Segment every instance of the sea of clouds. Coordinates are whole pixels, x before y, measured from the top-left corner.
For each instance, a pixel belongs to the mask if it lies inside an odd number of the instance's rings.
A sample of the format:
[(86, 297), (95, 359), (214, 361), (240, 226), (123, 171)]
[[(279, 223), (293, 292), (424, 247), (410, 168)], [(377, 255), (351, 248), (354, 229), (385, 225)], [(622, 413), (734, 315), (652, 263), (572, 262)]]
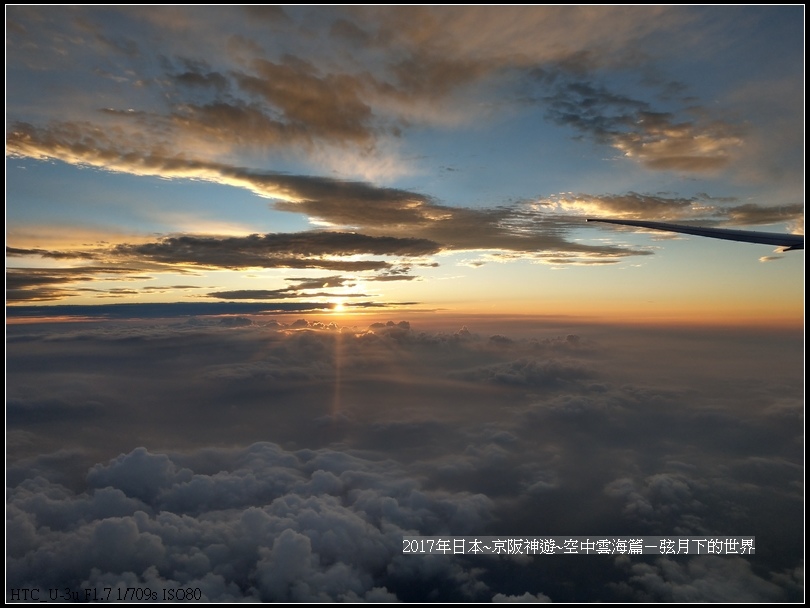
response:
[[(529, 320), (462, 325), (397, 320), (350, 326), (328, 321), (254, 315), (7, 325), (6, 599), (13, 589), (80, 592), (147, 587), (160, 593), (191, 588), (206, 601), (797, 601), (803, 597), (803, 336), (782, 331), (575, 326)], [(754, 556), (499, 556), (402, 554), (404, 536), (752, 535), (758, 544)]]

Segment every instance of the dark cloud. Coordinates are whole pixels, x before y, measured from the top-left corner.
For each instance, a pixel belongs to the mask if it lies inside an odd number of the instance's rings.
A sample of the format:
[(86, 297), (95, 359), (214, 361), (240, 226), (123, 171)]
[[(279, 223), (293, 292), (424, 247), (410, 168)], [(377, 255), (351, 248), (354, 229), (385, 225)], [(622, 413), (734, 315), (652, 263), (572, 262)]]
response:
[(406, 94), (415, 98), (428, 97), (442, 98), (491, 74), (498, 61), (488, 61), (480, 59), (439, 57), (428, 52), (417, 52), (391, 66), (391, 70), (401, 90)]
[(363, 293), (326, 292), (304, 293), (294, 289), (281, 289), (277, 290), (238, 290), (214, 292), (207, 294), (210, 297), (233, 300), (245, 299), (268, 300), (276, 300), (306, 297), (314, 298), (318, 297), (341, 298), (357, 298), (368, 297), (368, 295)]
[(171, 285), (169, 286), (147, 286), (142, 288), (142, 290), (147, 292), (154, 291), (160, 292), (167, 291), (200, 289), (200, 286), (188, 285)]
[(356, 23), (350, 20), (342, 18), (338, 18), (331, 24), (329, 32), (330, 36), (347, 41), (358, 46), (365, 46), (370, 44), (373, 40), (373, 36), (363, 29)]
[(17, 425), (35, 424), (39, 422), (51, 422), (61, 419), (73, 419), (98, 415), (103, 406), (97, 402), (73, 403), (59, 399), (33, 401), (22, 398), (8, 400), (6, 404), (6, 420), (8, 424)]
[(351, 278), (338, 275), (333, 276), (310, 278), (301, 278), (289, 277), (284, 280), (291, 282), (297, 282), (293, 285), (289, 285), (289, 289), (296, 290), (330, 288), (346, 286), (353, 286), (355, 281)]
[(275, 6), (265, 6), (246, 6), (241, 8), (251, 17), (272, 23), (284, 23), (290, 20), (283, 7)]
[(187, 131), (193, 136), (229, 144), (244, 146), (249, 149), (259, 145), (278, 145), (282, 142), (308, 139), (306, 132), (296, 125), (274, 119), (270, 113), (260, 106), (238, 101), (215, 101), (210, 103), (202, 104), (187, 103), (174, 109), (170, 119), (179, 131)]
[(6, 246), (6, 255), (12, 257), (36, 256), (53, 259), (98, 259), (97, 255), (91, 252), (73, 251), (52, 251), (39, 248), (29, 249), (10, 247)]
[(386, 268), (391, 265), (383, 262), (341, 261), (320, 259), (316, 256), (338, 255), (345, 256), (365, 254), (372, 255), (422, 256), (437, 252), (441, 246), (425, 239), (370, 236), (354, 233), (332, 232), (307, 232), (303, 233), (275, 233), (242, 237), (199, 237), (190, 235), (164, 238), (158, 242), (133, 245), (116, 245), (113, 253), (164, 263), (187, 263), (211, 267), (240, 268), (250, 267), (339, 268), (359, 270)]
[(628, 217), (651, 218), (680, 218), (693, 214), (696, 203), (704, 202), (694, 198), (680, 198), (649, 194), (642, 194), (631, 192), (623, 195), (605, 195), (594, 197), (582, 196), (584, 200), (595, 205), (606, 215)]
[[(468, 380), (492, 382), (511, 386), (542, 389), (543, 388), (557, 388), (567, 386), (593, 376), (593, 371), (577, 363), (564, 362), (553, 360), (540, 361), (531, 359), (521, 359), (519, 360), (457, 372), (456, 377)], [(490, 343), (499, 346), (509, 345), (508, 338), (499, 335), (490, 338)]]
[(15, 302), (60, 300), (72, 296), (79, 295), (83, 289), (75, 286), (83, 283), (90, 282), (106, 277), (115, 277), (120, 280), (138, 269), (129, 267), (102, 266), (87, 266), (72, 268), (6, 268), (6, 300)]
[(542, 593), (538, 594), (532, 594), (527, 592), (522, 595), (508, 595), (500, 593), (494, 595), (491, 602), (504, 603), (542, 603), (551, 602), (550, 598)]
[(568, 126), (599, 143), (610, 145), (627, 157), (634, 159), (652, 169), (693, 172), (713, 172), (728, 165), (743, 142), (744, 130), (741, 125), (711, 117), (693, 106), (684, 106), (679, 112), (657, 111), (651, 103), (612, 92), (595, 81), (582, 79), (579, 75), (565, 70), (539, 69), (532, 72), (543, 91), (540, 96), (548, 107), (548, 117), (557, 123)]
[(371, 141), (373, 129), (373, 115), (371, 107), (363, 100), (363, 91), (365, 84), (361, 78), (348, 74), (322, 74), (312, 62), (287, 54), (279, 64), (266, 60), (256, 60), (253, 65), (253, 73), (236, 75), (236, 80), (243, 91), (261, 98), (278, 112), (294, 133), (296, 129), (311, 131), (317, 136), (342, 142), (362, 143)]
[(784, 223), (795, 225), (803, 221), (804, 209), (800, 204), (775, 207), (751, 203), (735, 205), (738, 201), (730, 197), (713, 197), (703, 193), (690, 197), (678, 197), (663, 193), (641, 193), (630, 192), (621, 195), (605, 194), (599, 195), (579, 194), (551, 197), (540, 205), (564, 213), (574, 213), (598, 217), (619, 217), (629, 219), (645, 219), (668, 220), (703, 226), (733, 226)]
[(800, 203), (775, 207), (766, 207), (751, 203), (721, 209), (720, 214), (724, 222), (733, 225), (763, 225), (787, 222), (794, 222), (804, 218), (804, 205)]
[(378, 275), (365, 280), (372, 281), (379, 281), (383, 282), (398, 281), (408, 281), (416, 279), (418, 277), (411, 275), (401, 275), (390, 274), (386, 275)]
[(111, 318), (165, 318), (228, 314), (260, 314), (266, 312), (287, 312), (323, 310), (327, 305), (320, 303), (305, 302), (262, 304), (252, 303), (232, 303), (228, 304), (216, 302), (209, 303), (194, 302), (190, 303), (155, 303), (92, 305), (51, 305), (46, 308), (41, 306), (15, 306), (7, 308), (6, 314), (10, 317), (40, 317), (45, 316)]
[[(134, 244), (96, 245), (90, 250), (61, 251), (9, 248), (8, 255), (84, 260), (91, 259), (105, 261), (108, 265), (57, 269), (17, 268), (7, 270), (7, 299), (18, 301), (56, 300), (88, 290), (76, 285), (105, 277), (133, 273), (140, 269), (161, 272), (187, 272), (192, 268), (280, 268), (319, 269), (362, 272), (371, 271), (407, 272), (402, 268), (383, 260), (349, 260), (340, 258), (354, 255), (410, 257), (419, 257), (438, 252), (441, 248), (438, 243), (420, 238), (373, 236), (344, 232), (305, 232), (301, 233), (274, 233), (241, 237), (214, 237), (190, 235), (164, 237), (158, 241)], [(289, 298), (304, 295), (303, 290), (344, 285), (348, 279), (337, 278), (321, 280), (306, 279), (304, 283), (275, 290), (233, 290), (211, 293), (212, 298)], [(129, 289), (116, 295), (140, 293), (134, 289)], [(163, 288), (148, 285), (145, 290), (154, 291)], [(309, 294), (309, 298), (334, 293)], [(115, 296), (115, 290), (106, 290), (106, 295)], [(348, 294), (343, 297), (358, 297), (362, 294)], [(245, 295), (250, 291), (256, 295)]]
[[(216, 150), (237, 151), (272, 146), (309, 148), (324, 142), (373, 149), (378, 136), (405, 128), (412, 121), (446, 121), (438, 102), (456, 104), (470, 87), (509, 74), (506, 81), (532, 74), (555, 118), (648, 163), (687, 164), (693, 156), (706, 164), (722, 152), (688, 150), (722, 140), (724, 124), (655, 110), (651, 103), (611, 92), (586, 75), (613, 62), (623, 63), (612, 43), (601, 34), (605, 21), (614, 23), (613, 32), (628, 28), (625, 11), (604, 11), (597, 20), (589, 10), (562, 11), (552, 7), (498, 14), (486, 9), (454, 10), (403, 7), (386, 11), (332, 10), (313, 26), (299, 15), (292, 19), (282, 10), (269, 10), (270, 19), (247, 13), (263, 26), (271, 22), (280, 35), (309, 36), (323, 27), (335, 38), (380, 51), (381, 58), (366, 65), (331, 55), (328, 66), (304, 49), (272, 57), (240, 33), (244, 55), (233, 65), (222, 58), (214, 65), (192, 48), (158, 57), (163, 74), (151, 76), (160, 84), (160, 103), (134, 108), (106, 108), (95, 114), (26, 123), (12, 116), (7, 143), (10, 153), (37, 158), (53, 158), (135, 174), (204, 179), (246, 188), (276, 200), (273, 207), (360, 231), (369, 236), (427, 239), (443, 250), (487, 249), (521, 253), (534, 260), (558, 265), (612, 263), (624, 257), (651, 253), (568, 240), (572, 217), (538, 217), (515, 208), (476, 209), (444, 205), (425, 194), (327, 178), (250, 170), (229, 164)], [(385, 266), (331, 261), (321, 264), (280, 257), (277, 267), (380, 271)], [(666, 29), (661, 18), (678, 21), (671, 11), (649, 9), (633, 13), (634, 33)], [(576, 27), (594, 31), (595, 36), (577, 37), (584, 49), (558, 38), (550, 23), (568, 22), (577, 13)], [(186, 242), (191, 263), (239, 267), (244, 261), (215, 259)], [(525, 29), (529, 19), (547, 33), (523, 48)], [(178, 10), (164, 13), (167, 28), (185, 24), (193, 17)], [(15, 254), (70, 258), (70, 252), (16, 248)], [(82, 20), (101, 24), (92, 11), (77, 11), (78, 18), (63, 20), (68, 30)], [(166, 256), (173, 243), (167, 241), (149, 251), (150, 256)], [(158, 21), (146, 13), (136, 13), (144, 26), (158, 27)], [(199, 18), (227, 20), (221, 11), (212, 11)], [(114, 28), (124, 48), (128, 36)], [(20, 11), (24, 22), (36, 15)], [(480, 31), (490, 32), (484, 40), (478, 41)], [(90, 259), (97, 253), (85, 251), (80, 254)]]
[[(396, 599), (394, 591), (414, 576), (399, 560), (403, 535), (415, 527), (441, 534), (450, 528), (472, 529), (486, 519), (491, 503), (483, 496), (431, 492), (400, 480), (401, 472), (391, 465), (329, 450), (289, 452), (266, 442), (240, 450), (205, 451), (175, 460), (163, 454), (152, 454), (142, 447), (89, 470), (87, 493), (76, 495), (41, 480), (39, 486), (26, 482), (17, 486), (9, 504), (15, 556), (27, 555), (27, 560), (15, 559), (10, 566), (12, 579), (34, 580), (38, 568), (46, 567), (55, 584), (70, 586), (97, 581), (127, 582), (127, 573), (140, 573), (133, 578), (161, 590), (190, 586), (205, 589), (204, 599), (214, 601), (224, 596), (269, 601)], [(463, 582), (476, 579), (477, 573), (469, 566), (450, 559), (434, 565), (436, 578), (450, 573), (460, 579), (450, 587), (464, 596)], [(29, 497), (40, 491), (51, 492), (50, 504), (38, 504)], [(221, 468), (217, 473), (196, 472), (187, 466)], [(30, 533), (25, 541), (17, 532), (25, 529)]]
[[(96, 68), (96, 72), (119, 82), (133, 82), (151, 90), (157, 101), (145, 107), (104, 110), (113, 125), (108, 134), (115, 140), (143, 143), (141, 155), (159, 148), (185, 156), (189, 139), (205, 144), (215, 141), (224, 148), (310, 149), (317, 145), (352, 146), (364, 151), (373, 150), (380, 138), (398, 134), (415, 123), (456, 123), (455, 108), (472, 106), (465, 98), (474, 86), (494, 81), (530, 66), (552, 64), (593, 68), (616, 54), (594, 49), (571, 48), (548, 29), (549, 22), (568, 22), (569, 16), (552, 8), (536, 8), (531, 14), (508, 11), (502, 16), (481, 8), (447, 11), (441, 8), (403, 7), (380, 10), (332, 9), (315, 19), (290, 19), (284, 10), (246, 11), (243, 16), (210, 9), (195, 18), (179, 10), (164, 9), (162, 19), (134, 10), (127, 15), (142, 27), (152, 28), (157, 40), (192, 22), (199, 25), (212, 18), (222, 30), (225, 22), (239, 33), (222, 40), (240, 60), (232, 62), (222, 56), (215, 67), (203, 58), (202, 48), (180, 44), (151, 58), (163, 68), (164, 74), (148, 69), (150, 45), (136, 45), (122, 15), (100, 17), (93, 10), (75, 11), (45, 25), (40, 15), (18, 9), (13, 48), (16, 61), (31, 61), (30, 54), (23, 60), (22, 49), (33, 45), (22, 23), (38, 22), (36, 30), (62, 42), (61, 56), (46, 44), (37, 50), (52, 63), (57, 60), (78, 70), (69, 49), (79, 55), (87, 52), (83, 38), (90, 32), (100, 53), (122, 53), (131, 60), (124, 70), (119, 64)], [(275, 57), (258, 41), (269, 34), (274, 37), (304, 40), (316, 35), (375, 53), (363, 65), (363, 56), (328, 52), (329, 63), (321, 61), (319, 45), (296, 44)], [(83, 141), (98, 143), (108, 124), (102, 119), (81, 126)], [(536, 23), (549, 33), (538, 42), (532, 27), (510, 36), (519, 21)], [(578, 37), (586, 46), (605, 47), (600, 35)], [(634, 14), (636, 32), (642, 22), (658, 11)], [(625, 20), (613, 11), (602, 18), (615, 20), (617, 27)], [(484, 31), (490, 31), (482, 43), (470, 43)], [(592, 16), (584, 14), (579, 26), (593, 23)]]
[(211, 71), (207, 72), (191, 70), (176, 74), (175, 79), (178, 83), (188, 86), (194, 86), (214, 89), (218, 91), (223, 92), (228, 89), (228, 79), (220, 73)]
[[(661, 559), (652, 564), (637, 564), (629, 568), (632, 574), (625, 588), (634, 590), (633, 598), (638, 601), (671, 602), (725, 602), (730, 601), (753, 602), (777, 602), (785, 600), (784, 587), (755, 573), (747, 560), (733, 557), (719, 558), (712, 556), (703, 556), (683, 564), (671, 559)], [(803, 583), (793, 578), (794, 592), (803, 593)]]
[[(258, 315), (262, 304), (217, 305), (195, 311), (226, 316), (156, 321), (157, 309), (136, 319), (133, 307), (118, 307), (120, 321), (8, 326), (7, 348), (7, 576), (11, 587), (63, 588), (149, 586), (157, 589), (200, 588), (206, 599), (299, 600), (520, 601), (797, 601), (803, 592), (795, 573), (802, 561), (803, 463), (801, 336), (778, 332), (569, 327), (524, 322), (480, 332), (475, 321), (459, 330), (427, 330), (417, 321), (377, 321), (366, 327), (343, 327), (327, 317), (299, 317)], [(757, 554), (749, 557), (625, 558), (582, 565), (581, 561), (402, 555), (402, 535), (733, 534), (756, 534)], [(340, 285), (339, 274), (319, 279)]]

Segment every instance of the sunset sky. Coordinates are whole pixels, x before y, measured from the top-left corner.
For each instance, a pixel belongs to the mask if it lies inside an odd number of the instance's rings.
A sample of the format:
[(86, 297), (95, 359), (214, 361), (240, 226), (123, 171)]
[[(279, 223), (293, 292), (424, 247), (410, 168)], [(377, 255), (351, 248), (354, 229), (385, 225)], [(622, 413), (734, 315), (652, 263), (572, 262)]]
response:
[[(804, 597), (804, 252), (591, 223), (591, 216), (804, 234), (804, 7), (72, 7), (6, 6), (6, 601), (24, 589), (82, 599), (92, 590), (192, 590), (202, 601), (609, 602), (801, 602)], [(549, 556), (402, 555), (402, 536), (756, 536), (755, 555)]]
[(671, 7), (281, 8), (7, 8), (7, 303), (14, 305), (93, 304), (152, 302), (248, 302), (350, 311), (369, 309), (573, 316), (643, 322), (801, 323), (803, 253), (780, 254), (767, 246), (736, 244), (584, 224), (587, 216), (672, 221), (803, 233), (803, 7)]

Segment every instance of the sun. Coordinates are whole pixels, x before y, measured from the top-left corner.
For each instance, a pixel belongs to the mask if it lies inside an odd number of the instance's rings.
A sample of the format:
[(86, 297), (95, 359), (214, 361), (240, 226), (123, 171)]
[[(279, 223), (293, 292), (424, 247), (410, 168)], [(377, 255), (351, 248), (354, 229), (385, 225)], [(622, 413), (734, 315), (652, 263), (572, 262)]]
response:
[(338, 300), (333, 304), (332, 310), (334, 312), (343, 312), (345, 311), (345, 307), (342, 301)]

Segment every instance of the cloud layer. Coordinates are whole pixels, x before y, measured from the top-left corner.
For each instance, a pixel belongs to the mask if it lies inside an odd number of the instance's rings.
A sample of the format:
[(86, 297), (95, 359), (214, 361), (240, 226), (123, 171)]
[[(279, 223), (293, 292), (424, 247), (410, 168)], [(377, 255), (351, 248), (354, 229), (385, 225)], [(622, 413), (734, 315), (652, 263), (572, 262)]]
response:
[[(432, 601), (599, 601), (783, 601), (801, 598), (802, 540), (794, 534), (802, 520), (802, 422), (801, 339), (783, 333), (642, 330), (526, 325), (495, 333), (479, 333), (474, 326), (451, 331), (421, 330), (417, 323), (385, 321), (360, 329), (306, 319), (198, 316), (185, 321), (135, 320), (56, 325), (10, 325), (8, 338), (7, 559), (9, 587), (50, 588), (198, 588), (207, 600)], [(757, 535), (757, 554), (751, 557), (627, 558), (582, 561), (402, 555), (402, 535), (706, 535), (733, 533)]]

